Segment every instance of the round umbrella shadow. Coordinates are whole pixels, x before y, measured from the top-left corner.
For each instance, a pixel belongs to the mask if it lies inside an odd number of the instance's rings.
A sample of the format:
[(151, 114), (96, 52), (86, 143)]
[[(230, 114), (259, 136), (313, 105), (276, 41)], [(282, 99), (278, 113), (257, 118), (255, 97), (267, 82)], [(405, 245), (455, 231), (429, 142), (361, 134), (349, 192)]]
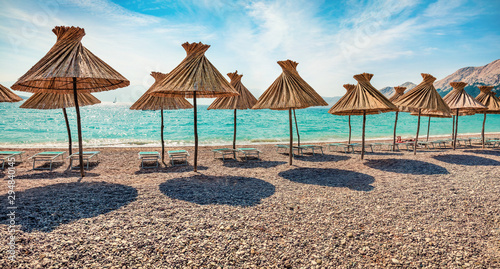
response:
[(222, 204), (234, 206), (253, 206), (259, 204), (262, 199), (269, 197), (274, 194), (275, 188), (271, 183), (256, 178), (229, 176), (222, 177), (216, 176), (195, 175), (191, 177), (172, 179), (160, 184), (160, 191), (170, 198), (186, 201), (202, 205), (215, 204)]
[(296, 159), (299, 160), (311, 162), (334, 162), (343, 161), (351, 159), (351, 157), (350, 156), (338, 155), (321, 154), (317, 154), (315, 155), (311, 155), (295, 156)]
[(379, 160), (370, 160), (364, 163), (368, 166), (372, 168), (384, 171), (404, 174), (423, 175), (445, 174), (449, 174), (446, 168), (431, 163), (420, 161), (415, 160), (397, 159), (381, 159)]
[(464, 150), (464, 152), (470, 153), (481, 154), (497, 156), (500, 156), (500, 151), (496, 150)]
[[(50, 232), (56, 228), (61, 224), (66, 224), (78, 219), (95, 217), (117, 209), (128, 204), (136, 199), (137, 195), (137, 190), (129, 186), (99, 182), (92, 182), (88, 183), (63, 183), (29, 189), (21, 192), (16, 192), (15, 203), (16, 209), (12, 211), (2, 206), (0, 217), (0, 223), (6, 223), (10, 222), (10, 213), (15, 211), (15, 219), (16, 225), (21, 225), (21, 230), (27, 232), (37, 231)], [(8, 195), (1, 195), (0, 199), (7, 205), (9, 201)]]
[(296, 169), (292, 169), (285, 171), (279, 173), (279, 176), (294, 182), (300, 183), (326, 186), (331, 187), (346, 187), (353, 190), (362, 191), (370, 191), (375, 188), (371, 185), (375, 181), (374, 177), (366, 174), (347, 170), (335, 169), (305, 168), (298, 168)]
[(433, 158), (440, 161), (452, 164), (464, 165), (471, 166), (481, 165), (486, 166), (499, 166), (500, 162), (497, 161), (492, 159), (482, 157), (471, 155), (437, 155), (439, 156), (434, 156)]
[(286, 162), (278, 161), (268, 161), (248, 160), (250, 161), (225, 162), (222, 164), (226, 167), (235, 168), (268, 168), (275, 167), (281, 165), (286, 164)]

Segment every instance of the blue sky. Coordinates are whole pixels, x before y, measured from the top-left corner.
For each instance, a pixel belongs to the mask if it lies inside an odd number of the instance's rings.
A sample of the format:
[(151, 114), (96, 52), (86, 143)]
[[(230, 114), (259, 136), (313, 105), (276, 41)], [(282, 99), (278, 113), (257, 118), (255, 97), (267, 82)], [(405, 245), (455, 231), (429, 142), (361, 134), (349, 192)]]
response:
[(282, 71), (275, 61), (289, 59), (299, 62), (298, 73), (323, 96), (337, 96), (345, 94), (341, 84), (356, 82), (351, 76), (364, 72), (374, 73), (372, 84), (377, 88), (398, 85), (407, 81), (421, 82), (420, 72), (429, 73), (440, 79), (465, 66), (480, 66), (500, 58), (500, 1), (433, 0), (429, 1), (403, 0), (328, 1), (298, 0), (251, 1), (201, 0), (170, 1), (166, 0), (140, 1), (77, 0), (39, 1), (22, 0), (18, 1), (0, 0), (0, 83), (9, 87), (45, 54), (56, 41), (51, 29), (58, 25), (85, 27), (86, 35), (82, 41), (85, 46), (131, 81), (130, 87), (96, 95), (105, 101), (113, 100), (116, 95), (121, 102), (133, 102), (152, 84), (151, 71), (169, 72), (186, 56), (181, 44), (185, 42), (202, 42), (211, 46), (206, 55), (222, 74), (237, 70), (244, 75), (242, 81), (257, 97), (274, 81)]

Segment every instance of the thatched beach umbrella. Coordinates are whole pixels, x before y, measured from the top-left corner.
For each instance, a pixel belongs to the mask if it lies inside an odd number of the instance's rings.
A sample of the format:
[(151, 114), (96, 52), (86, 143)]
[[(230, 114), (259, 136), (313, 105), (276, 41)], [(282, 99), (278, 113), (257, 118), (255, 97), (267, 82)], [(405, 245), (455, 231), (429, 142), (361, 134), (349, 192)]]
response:
[(423, 81), (418, 85), (406, 93), (399, 99), (395, 103), (399, 108), (408, 109), (417, 112), (418, 117), (417, 130), (416, 137), (414, 143), (414, 154), (416, 154), (416, 150), (418, 143), (418, 136), (420, 128), (420, 118), (422, 114), (422, 110), (428, 110), (434, 112), (451, 113), (451, 110), (441, 97), (433, 85), (433, 82), (437, 79), (429, 74), (422, 73)]
[(80, 115), (78, 97), (78, 92), (95, 92), (106, 91), (128, 86), (130, 82), (103, 61), (93, 54), (86, 48), (82, 45), (81, 40), (85, 34), (84, 28), (74, 27), (58, 26), (52, 30), (57, 37), (57, 41), (47, 54), (13, 85), (12, 89), (21, 91), (34, 92), (43, 92), (63, 94), (71, 93), (73, 94), (77, 120), (79, 144), (79, 150), (80, 172), (82, 177), (85, 176), (83, 168), (83, 153)]
[[(406, 89), (406, 87), (404, 87), (396, 86), (395, 88), (394, 86), (395, 92), (389, 99), (389, 101), (391, 101), (393, 103), (399, 99), (403, 96)], [(409, 112), (409, 110), (408, 109), (400, 108), (398, 106), (398, 110), (395, 113), (395, 122), (393, 136), (393, 148), (392, 146), (393, 151), (395, 150), (396, 138), (396, 130), (397, 126), (398, 116), (399, 111), (404, 112)]]
[(239, 94), (210, 62), (204, 54), (210, 46), (201, 43), (189, 43), (187, 42), (181, 45), (186, 51), (187, 55), (180, 64), (167, 75), (163, 80), (152, 86), (151, 90), (151, 94), (155, 96), (176, 97), (180, 97), (193, 98), (194, 112), (194, 129), (195, 143), (194, 166), (194, 171), (197, 171), (198, 140), (197, 125), (197, 106), (196, 97), (202, 97), (209, 98), (235, 96)]
[(455, 128), (455, 132), (453, 138), (453, 149), (455, 150), (456, 146), (456, 142), (458, 131), (458, 124), (460, 113), (461, 112), (466, 115), (472, 115), (476, 113), (485, 111), (488, 108), (482, 104), (475, 99), (467, 93), (464, 89), (467, 83), (463, 82), (451, 82), (450, 85), (454, 88), (443, 99), (448, 105), (456, 117)]
[[(351, 115), (348, 115), (348, 125), (349, 129), (348, 144), (352, 143), (351, 142)], [(354, 89), (355, 89), (356, 85), (352, 84), (345, 84), (342, 86), (346, 89), (347, 93), (348, 93)]]
[(480, 92), (478, 96), (474, 98), (488, 108), (483, 112), (484, 116), (481, 135), (482, 143), (482, 144), (483, 149), (485, 145), (485, 130), (486, 114), (500, 114), (500, 100), (495, 94), (492, 90), (495, 86), (479, 86)]
[(164, 118), (163, 111), (166, 110), (189, 109), (194, 107), (186, 99), (182, 97), (171, 97), (153, 96), (150, 94), (155, 84), (156, 84), (168, 75), (163, 73), (157, 72), (152, 72), (151, 75), (155, 80), (152, 86), (129, 108), (135, 110), (161, 110), (161, 135), (162, 157), (162, 161), (165, 166), (164, 157), (165, 153), (164, 142)]
[(237, 109), (251, 109), (257, 102), (257, 100), (247, 88), (242, 84), (241, 79), (243, 75), (239, 74), (238, 75), (236, 70), (234, 73), (229, 73), (227, 74), (231, 80), (230, 84), (239, 94), (238, 96), (224, 97), (220, 97), (215, 100), (208, 108), (208, 110), (215, 109), (234, 109), (234, 124), (233, 145), (233, 149), (236, 149), (237, 115)]
[(0, 102), (17, 102), (22, 101), (22, 98), (18, 96), (6, 87), (0, 84)]
[(376, 114), (394, 111), (397, 111), (397, 107), (388, 100), (387, 98), (371, 85), (370, 81), (374, 74), (364, 73), (353, 76), (358, 82), (355, 88), (344, 95), (328, 112), (329, 113), (335, 115), (363, 115), (362, 144), (361, 159), (364, 159), (365, 145), (365, 136), (366, 114)]
[[(66, 110), (66, 108), (75, 107), (74, 97), (73, 94), (68, 94), (46, 93), (41, 92), (34, 94), (23, 103), (19, 108), (34, 109), (62, 109), (65, 120), (66, 125), (68, 134), (69, 146), (69, 154), (72, 155), (72, 140), (70, 127)], [(97, 98), (89, 93), (78, 93), (78, 98), (79, 106), (85, 106), (97, 104), (102, 103)]]
[(262, 95), (261, 95), (253, 109), (289, 110), (289, 116), (290, 141), (289, 146), (289, 164), (292, 165), (293, 151), (293, 138), (292, 115), (292, 110), (305, 108), (313, 106), (324, 106), (328, 105), (320, 95), (304, 80), (300, 76), (296, 69), (298, 63), (290, 60), (276, 62), (282, 69), (282, 73)]

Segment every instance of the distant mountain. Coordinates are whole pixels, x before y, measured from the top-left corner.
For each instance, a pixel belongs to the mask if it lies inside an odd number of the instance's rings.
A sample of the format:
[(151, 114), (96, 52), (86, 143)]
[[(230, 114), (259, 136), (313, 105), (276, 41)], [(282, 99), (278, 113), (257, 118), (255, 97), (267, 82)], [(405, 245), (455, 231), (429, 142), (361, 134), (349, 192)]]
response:
[[(386, 87), (380, 90), (380, 92), (386, 96), (388, 98), (392, 96), (395, 92), (394, 87)], [(406, 82), (400, 85), (399, 86), (408, 88), (404, 91), (406, 92), (410, 90), (416, 86), (418, 86), (417, 85), (411, 82)]]
[(494, 90), (500, 90), (500, 59), (492, 62), (486, 65), (478, 67), (468, 67), (462, 68), (458, 70), (452, 74), (434, 83), (435, 87), (441, 95), (446, 95), (452, 88), (449, 84), (450, 82), (461, 81), (470, 84), (464, 89), (474, 97), (478, 95), (480, 91), (477, 86), (488, 85), (495, 86)]

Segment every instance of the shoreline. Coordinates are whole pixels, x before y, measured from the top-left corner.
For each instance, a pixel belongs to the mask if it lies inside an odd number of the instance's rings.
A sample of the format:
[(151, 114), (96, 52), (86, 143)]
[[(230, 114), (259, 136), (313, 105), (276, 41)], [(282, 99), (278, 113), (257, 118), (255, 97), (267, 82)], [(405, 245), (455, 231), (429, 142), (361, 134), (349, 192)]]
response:
[[(68, 141), (63, 142), (57, 142), (56, 146), (54, 143), (44, 144), (37, 143), (31, 144), (0, 144), (0, 149), (10, 149), (8, 148), (23, 149), (29, 148), (36, 149), (46, 148), (61, 149), (68, 148)], [(83, 147), (88, 148), (147, 148), (162, 147), (159, 140), (153, 144), (149, 143), (141, 145), (132, 143), (128, 144), (98, 145), (89, 145), (84, 142)], [(241, 144), (236, 141), (238, 146), (257, 146), (262, 145), (285, 144), (290, 142), (286, 140), (281, 141), (263, 142), (247, 143), (250, 141), (241, 141)], [(344, 142), (348, 139), (339, 139), (337, 140), (327, 140), (323, 141), (317, 140), (301, 140), (302, 144), (308, 143), (309, 144), (323, 144)], [(227, 141), (227, 143), (216, 143), (204, 144), (200, 143), (198, 147), (218, 147), (232, 145), (232, 141)], [(382, 137), (380, 138), (370, 138), (365, 140), (367, 143), (372, 142), (391, 142), (394, 138)], [(482, 133), (466, 133), (457, 135), (459, 138), (480, 137)], [(194, 144), (174, 145), (165, 143), (165, 147), (173, 148), (190, 147), (194, 147)], [(428, 139), (435, 139), (450, 138), (451, 135), (430, 135)], [(485, 133), (485, 137), (500, 137), (500, 132), (492, 132), (490, 133)], [(407, 139), (414, 138), (414, 136), (402, 136), (402, 140)], [(73, 148), (78, 148), (78, 142), (73, 141)], [(419, 141), (426, 138), (426, 135), (419, 135)], [(352, 142), (361, 142), (361, 138), (357, 139), (351, 139)], [(296, 136), (294, 136), (294, 144), (297, 144)]]

